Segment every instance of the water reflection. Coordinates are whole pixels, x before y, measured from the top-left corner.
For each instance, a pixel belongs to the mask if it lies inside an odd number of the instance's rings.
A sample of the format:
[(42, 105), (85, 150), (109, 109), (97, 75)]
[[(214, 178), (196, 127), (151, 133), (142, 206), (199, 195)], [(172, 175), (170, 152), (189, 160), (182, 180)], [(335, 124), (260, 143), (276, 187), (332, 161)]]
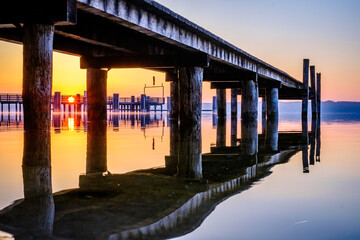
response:
[[(87, 124), (87, 140), (86, 173), (79, 176), (79, 188), (65, 190), (52, 195), (51, 176), (50, 132), (24, 132), (23, 180), (24, 184), (24, 199), (20, 200), (0, 211), (0, 230), (13, 234), (16, 239), (35, 238), (110, 239), (127, 239), (166, 238), (184, 235), (198, 227), (209, 214), (225, 199), (246, 189), (259, 179), (267, 176), (272, 166), (289, 161), (293, 155), (302, 150), (303, 156), (304, 171), (309, 172), (308, 157), (308, 137), (311, 144), (310, 163), (314, 164), (314, 153), (320, 161), (320, 121), (312, 122), (311, 133), (307, 133), (307, 125), (303, 123), (303, 132), (278, 132), (278, 121), (267, 121), (265, 132), (259, 135), (257, 131), (257, 121), (241, 122), (241, 139), (237, 135), (237, 119), (231, 119), (230, 146), (226, 146), (226, 119), (217, 119), (216, 144), (207, 154), (202, 152), (201, 124), (197, 123), (190, 128), (183, 127), (176, 121), (169, 121), (170, 131), (170, 140), (169, 155), (165, 159), (165, 167), (135, 171), (124, 174), (109, 173), (107, 163), (107, 121), (86, 121), (82, 114), (65, 117), (60, 114), (52, 116), (55, 133)], [(109, 116), (115, 132), (121, 127), (139, 125), (145, 129), (151, 127), (162, 128), (166, 125), (162, 116), (145, 114), (120, 114), (116, 113)]]

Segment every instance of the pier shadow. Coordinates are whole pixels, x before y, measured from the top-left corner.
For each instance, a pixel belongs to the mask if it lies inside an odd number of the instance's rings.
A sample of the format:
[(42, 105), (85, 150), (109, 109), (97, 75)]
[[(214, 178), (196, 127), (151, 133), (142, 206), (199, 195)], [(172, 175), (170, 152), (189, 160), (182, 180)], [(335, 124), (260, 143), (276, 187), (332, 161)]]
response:
[(285, 163), (295, 154), (308, 148), (308, 136), (313, 154), (315, 160), (320, 159), (320, 121), (315, 121), (311, 132), (278, 132), (277, 123), (268, 123), (263, 134), (255, 134), (253, 124), (245, 125), (240, 138), (231, 131), (231, 146), (226, 146), (226, 132), (222, 123), (218, 121), (217, 144), (207, 153), (202, 153), (201, 126), (197, 125), (181, 132), (178, 123), (170, 121), (170, 141), (169, 156), (165, 156), (165, 167), (140, 170), (123, 174), (113, 174), (108, 171), (106, 155), (106, 126), (88, 124), (86, 172), (79, 176), (79, 188), (62, 191), (52, 194), (51, 179), (50, 134), (25, 133), (24, 138), (23, 176), (24, 186), (24, 199), (20, 199), (0, 211), (0, 230), (13, 234), (16, 239), (153, 239), (172, 238), (186, 234), (196, 229), (215, 208), (219, 204), (228, 198), (250, 188), (256, 181), (269, 175), (272, 166)]

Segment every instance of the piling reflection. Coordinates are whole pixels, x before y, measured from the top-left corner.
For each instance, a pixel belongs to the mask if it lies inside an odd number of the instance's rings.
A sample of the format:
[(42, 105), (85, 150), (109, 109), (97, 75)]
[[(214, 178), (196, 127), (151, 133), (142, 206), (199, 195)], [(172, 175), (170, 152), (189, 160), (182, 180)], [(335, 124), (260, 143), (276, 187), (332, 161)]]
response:
[[(320, 126), (318, 120), (309, 134), (303, 124), (303, 132), (295, 132), (287, 133), (278, 131), (278, 122), (267, 122), (265, 134), (258, 135), (256, 122), (242, 122), (242, 132), (240, 140), (231, 130), (230, 146), (223, 140), (207, 153), (202, 153), (201, 128), (200, 122), (189, 128), (182, 128), (177, 121), (169, 121), (170, 133), (170, 142), (169, 155), (165, 159), (165, 167), (140, 170), (123, 174), (111, 173), (107, 171), (106, 145), (106, 122), (88, 122), (87, 143), (86, 172), (79, 177), (79, 188), (61, 191), (52, 195), (50, 151), (50, 132), (38, 133), (25, 132), (23, 165), (24, 199), (17, 201), (12, 205), (0, 211), (0, 230), (14, 234), (16, 239), (26, 239), (30, 236), (41, 239), (53, 237), (60, 239), (128, 239), (171, 238), (189, 233), (199, 226), (218, 204), (229, 197), (247, 189), (256, 181), (269, 175), (270, 169), (274, 165), (284, 163), (301, 150), (307, 152), (308, 144), (303, 136), (309, 136), (311, 141), (315, 140), (316, 154), (321, 154), (317, 147), (320, 143), (318, 134)], [(133, 114), (134, 124), (139, 124), (143, 121), (160, 128), (165, 125), (163, 120), (157, 121), (153, 115), (145, 114), (137, 115)], [(115, 128), (128, 124), (132, 125), (131, 115), (125, 115), (114, 113), (110, 118)], [(223, 125), (219, 121), (216, 138), (226, 139), (226, 132)], [(58, 117), (53, 116), (54, 127), (61, 128)], [(233, 143), (241, 141), (241, 145)], [(231, 123), (232, 130), (235, 124)], [(53, 217), (56, 209), (56, 218)]]

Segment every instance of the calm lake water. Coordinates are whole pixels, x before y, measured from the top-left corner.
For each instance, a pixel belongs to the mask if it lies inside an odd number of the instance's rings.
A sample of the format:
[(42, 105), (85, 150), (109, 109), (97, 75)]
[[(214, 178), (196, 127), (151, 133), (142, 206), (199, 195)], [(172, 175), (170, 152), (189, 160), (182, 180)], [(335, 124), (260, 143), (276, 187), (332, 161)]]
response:
[[(13, 113), (8, 121), (5, 115), (0, 127), (0, 239), (36, 239), (46, 232), (58, 239), (156, 239), (169, 238), (190, 239), (360, 239), (360, 121), (355, 117), (334, 116), (322, 118), (321, 130), (309, 134), (309, 145), (305, 148), (300, 115), (281, 115), (278, 127), (279, 135), (264, 134), (261, 118), (258, 123), (258, 154), (250, 156), (244, 148), (246, 144), (240, 120), (236, 121), (236, 131), (230, 126), (235, 124), (228, 118), (224, 126), (210, 113), (204, 112), (201, 125), (201, 141), (189, 137), (179, 138), (165, 112), (147, 115), (108, 114), (106, 147), (107, 151), (101, 163), (86, 162), (92, 149), (87, 149), (88, 139), (88, 127), (83, 115), (65, 114), (53, 115), (50, 137), (51, 147), (51, 179), (46, 169), (35, 164), (30, 166), (23, 165), (24, 140), (23, 121)], [(100, 173), (92, 171), (100, 165), (107, 170)], [(43, 194), (49, 188), (54, 194)], [(186, 143), (179, 143), (178, 139), (186, 139)], [(27, 140), (26, 144), (37, 144)], [(313, 128), (309, 121), (309, 131)], [(99, 148), (105, 144), (100, 142)]]

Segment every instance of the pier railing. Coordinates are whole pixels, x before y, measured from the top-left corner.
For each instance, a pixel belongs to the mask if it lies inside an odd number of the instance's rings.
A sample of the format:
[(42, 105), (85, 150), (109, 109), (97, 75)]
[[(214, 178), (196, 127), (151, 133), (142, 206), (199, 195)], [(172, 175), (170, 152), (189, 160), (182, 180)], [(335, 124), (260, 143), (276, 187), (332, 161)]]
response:
[(0, 94), (0, 102), (5, 103), (22, 103), (23, 99), (22, 101), (22, 95), (16, 94)]

